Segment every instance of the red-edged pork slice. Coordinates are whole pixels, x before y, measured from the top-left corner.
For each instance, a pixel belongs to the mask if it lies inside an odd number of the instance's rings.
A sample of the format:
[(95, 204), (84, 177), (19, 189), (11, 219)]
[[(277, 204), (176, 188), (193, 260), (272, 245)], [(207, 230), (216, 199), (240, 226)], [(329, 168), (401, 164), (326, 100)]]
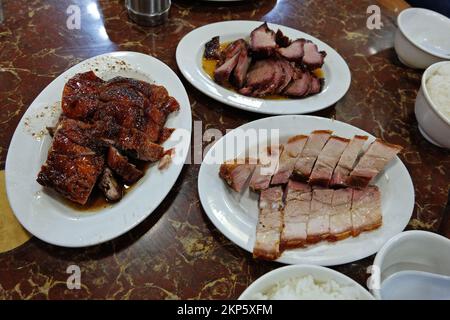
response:
[(309, 94), (310, 89), (312, 84), (311, 79), (312, 77), (309, 72), (304, 72), (300, 70), (296, 70), (296, 72), (293, 81), (288, 85), (284, 91), (284, 94), (295, 97), (303, 97)]
[(218, 64), (219, 66), (236, 55), (240, 53), (240, 51), (247, 48), (247, 44), (245, 40), (243, 39), (239, 39), (234, 41), (227, 45), (227, 47), (221, 51), (220, 55), (220, 59)]
[(278, 166), (280, 155), (282, 151), (283, 146), (274, 145), (267, 148), (267, 153), (261, 155), (259, 160), (260, 164), (257, 165), (255, 170), (251, 178), (249, 186), (251, 190), (255, 191), (260, 191), (269, 188), (271, 179), (276, 170)]
[(272, 185), (284, 184), (287, 183), (294, 169), (295, 164), (303, 149), (309, 136), (301, 135), (290, 137), (284, 147), (282, 154), (281, 153), (279, 164), (275, 174), (273, 176), (271, 182)]
[(333, 194), (332, 205), (332, 214), (330, 217), (330, 233), (328, 239), (330, 241), (336, 241), (341, 240), (346, 238), (352, 234), (351, 204), (352, 204), (353, 189), (350, 188), (335, 190)]
[(313, 190), (309, 217), (307, 225), (307, 243), (315, 243), (325, 239), (329, 236), (330, 216), (332, 212), (332, 199), (334, 190), (330, 189), (325, 189), (317, 188)]
[(272, 59), (271, 62), (274, 69), (274, 75), (273, 79), (269, 85), (264, 88), (261, 88), (254, 91), (252, 95), (255, 96), (261, 97), (266, 95), (275, 94), (280, 86), (284, 83), (285, 76), (284, 71), (279, 61), (279, 60)]
[(286, 36), (282, 33), (282, 31), (278, 29), (275, 36), (276, 43), (279, 47), (283, 47), (281, 48), (287, 47), (291, 44), (291, 40)]
[(294, 76), (295, 70), (294, 72), (294, 67), (287, 61), (283, 59), (280, 59), (279, 62), (280, 63), (283, 70), (284, 76), (284, 80), (281, 84), (276, 91), (276, 93), (282, 93), (287, 87), (290, 83)]
[(339, 159), (350, 140), (340, 137), (332, 136), (327, 142), (318, 157), (310, 176), (309, 181), (310, 185), (321, 185), (327, 188), (332, 177), (333, 171), (339, 160)]
[(302, 179), (307, 179), (310, 175), (318, 156), (322, 150), (327, 141), (331, 137), (332, 131), (326, 130), (316, 130), (318, 131), (313, 131), (309, 137), (307, 142), (301, 154), (294, 167), (294, 174), (298, 177)]
[(282, 208), (282, 201), (283, 191), (281, 187), (274, 187), (262, 191), (260, 195), (259, 204), (259, 219), (256, 230), (256, 238), (253, 251), (253, 257), (269, 260), (276, 260), (280, 255), (280, 239), (283, 225)]
[(377, 176), (383, 169), (402, 149), (402, 147), (397, 145), (391, 144), (384, 142), (380, 139), (376, 139), (369, 147), (350, 174), (348, 182), (350, 186), (363, 187), (367, 186), (373, 178)]
[(248, 54), (248, 50), (245, 48), (240, 51), (238, 61), (233, 73), (233, 75), (231, 79), (233, 84), (239, 88), (243, 87), (243, 86), (245, 82), (248, 71), (249, 68), (251, 63), (251, 59)]
[(307, 184), (291, 180), (289, 180), (286, 190), (286, 204), (284, 209), (283, 222), (283, 230), (281, 236), (281, 244), (282, 248), (288, 248), (301, 247), (306, 243), (307, 235), (307, 224), (309, 215), (312, 196), (311, 187)]
[(204, 58), (209, 59), (219, 59), (220, 57), (220, 47), (219, 36), (215, 36), (209, 41), (205, 44)]
[(220, 66), (214, 71), (214, 79), (217, 83), (221, 84), (229, 80), (231, 74), (236, 66), (238, 62), (239, 57), (239, 53), (236, 53), (233, 57), (227, 60)]
[(351, 215), (352, 213), (352, 235), (355, 236), (359, 235), (362, 231), (369, 231), (380, 227), (382, 223), (381, 200), (381, 194), (377, 186), (369, 186), (363, 189), (354, 189), (353, 193)]
[(240, 89), (239, 92), (245, 95), (252, 95), (253, 91), (257, 90), (261, 91), (268, 87), (273, 82), (275, 75), (275, 70), (273, 66), (275, 60), (271, 59), (264, 60), (258, 60), (251, 66), (247, 76), (246, 82), (246, 86)]
[(275, 38), (276, 38), (275, 32), (273, 30), (269, 29), (267, 23), (265, 23), (260, 26), (252, 31), (250, 35), (250, 47), (252, 51), (255, 55), (262, 56), (269, 56), (274, 53), (277, 46)]
[(244, 188), (254, 171), (257, 161), (256, 159), (238, 159), (226, 162), (222, 164), (219, 171), (219, 175), (231, 188), (237, 192), (241, 192)]
[(306, 41), (303, 47), (304, 51), (303, 60), (303, 64), (307, 66), (309, 70), (315, 70), (313, 69), (319, 68), (323, 65), (325, 56), (326, 56), (326, 52), (322, 51), (319, 52), (318, 49), (317, 45), (309, 41)]
[(348, 176), (355, 165), (359, 155), (362, 150), (364, 145), (368, 138), (367, 136), (362, 136), (356, 135), (350, 142), (342, 154), (337, 165), (335, 169), (331, 180), (330, 185), (335, 187), (340, 186), (346, 186)]
[(308, 93), (308, 95), (313, 95), (321, 92), (322, 88), (322, 84), (321, 80), (314, 75), (311, 75), (311, 84), (310, 89)]
[(304, 45), (306, 41), (305, 39), (298, 39), (294, 41), (289, 45), (290, 46), (284, 48), (280, 48), (277, 50), (280, 55), (289, 61), (297, 62), (301, 62), (304, 55)]

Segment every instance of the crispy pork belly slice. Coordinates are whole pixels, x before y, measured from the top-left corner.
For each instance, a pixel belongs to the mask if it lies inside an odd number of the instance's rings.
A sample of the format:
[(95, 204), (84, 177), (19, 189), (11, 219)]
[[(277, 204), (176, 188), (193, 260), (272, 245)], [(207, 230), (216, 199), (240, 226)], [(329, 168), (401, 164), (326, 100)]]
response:
[(250, 35), (250, 47), (252, 51), (255, 55), (268, 57), (274, 53), (277, 46), (276, 41), (276, 35), (274, 31), (269, 28), (266, 22), (260, 26), (252, 31)]
[(98, 186), (105, 196), (109, 201), (117, 201), (121, 199), (123, 195), (123, 189), (122, 185), (119, 184), (115, 178), (112, 172), (109, 168), (105, 168), (99, 179)]
[(310, 209), (312, 195), (310, 186), (304, 183), (289, 180), (286, 190), (286, 204), (283, 213), (283, 230), (281, 236), (281, 244), (282, 248), (288, 248), (301, 247), (306, 243), (307, 235), (307, 225)]
[(279, 164), (275, 173), (272, 178), (271, 183), (273, 185), (283, 184), (287, 183), (294, 169), (295, 164), (303, 149), (309, 136), (301, 135), (296, 136), (290, 137), (284, 147), (280, 157)]
[(329, 236), (330, 218), (332, 211), (332, 199), (334, 190), (330, 189), (325, 189), (318, 188), (314, 189), (313, 188), (311, 204), (310, 213), (307, 225), (307, 243), (315, 243), (325, 239)]
[(230, 161), (225, 162), (220, 166), (219, 175), (231, 188), (237, 192), (241, 192), (254, 172), (257, 160), (253, 159), (245, 158), (247, 159), (237, 159)]
[(269, 188), (272, 177), (278, 167), (279, 159), (283, 149), (283, 146), (274, 145), (267, 148), (267, 153), (260, 156), (260, 163), (256, 165), (256, 167), (249, 184), (250, 189), (256, 192)]
[(129, 162), (127, 157), (120, 154), (120, 152), (114, 147), (110, 146), (108, 150), (107, 156), (106, 158), (108, 167), (112, 169), (117, 175), (121, 177), (124, 182), (128, 185), (130, 185), (139, 180), (144, 174), (141, 170), (137, 169), (135, 165)]
[(231, 82), (238, 88), (240, 88), (244, 85), (248, 71), (249, 68), (251, 63), (251, 58), (248, 54), (248, 51), (246, 47), (240, 51), (237, 64), (233, 72), (233, 74), (231, 78)]
[(303, 60), (302, 59), (303, 64), (307, 66), (309, 70), (314, 70), (314, 69), (322, 67), (326, 53), (327, 52), (321, 51), (319, 53), (318, 49), (317, 45), (316, 45), (310, 41), (306, 41), (303, 47), (304, 51)]
[(204, 58), (209, 59), (219, 59), (220, 57), (220, 47), (219, 36), (215, 36), (209, 41), (205, 44)]
[(239, 53), (236, 53), (234, 56), (226, 61), (219, 67), (214, 71), (214, 79), (217, 83), (222, 84), (227, 81), (229, 80), (230, 76), (232, 73), (238, 62), (239, 58)]
[(298, 39), (294, 41), (289, 45), (290, 46), (284, 48), (280, 48), (277, 50), (280, 55), (289, 61), (297, 62), (301, 62), (304, 55), (304, 48), (303, 48), (306, 41), (305, 39)]
[(364, 145), (368, 138), (367, 136), (363, 136), (355, 135), (349, 143), (342, 154), (337, 165), (335, 169), (331, 180), (330, 185), (335, 187), (340, 186), (346, 186), (348, 176), (355, 165), (359, 155), (362, 150)]
[(333, 241), (341, 240), (346, 238), (352, 234), (351, 204), (352, 204), (353, 189), (350, 188), (335, 190), (333, 194), (332, 205), (332, 214), (330, 217), (330, 232), (328, 240)]
[(327, 188), (332, 177), (333, 171), (339, 160), (339, 159), (350, 140), (340, 137), (332, 136), (327, 142), (320, 153), (315, 164), (310, 176), (309, 181), (310, 185), (321, 185)]
[(362, 231), (369, 231), (380, 227), (382, 223), (381, 200), (381, 194), (377, 186), (369, 186), (363, 189), (354, 189), (353, 193), (351, 215), (352, 213), (352, 235), (355, 236), (359, 235)]
[(275, 36), (276, 43), (278, 46), (282, 48), (287, 47), (291, 44), (291, 42), (290, 38), (284, 35), (280, 29), (278, 29)]
[(348, 181), (349, 186), (362, 187), (367, 186), (373, 178), (377, 176), (383, 169), (402, 149), (402, 147), (397, 145), (391, 144), (384, 142), (380, 139), (376, 139), (369, 147), (367, 150), (359, 160), (357, 164), (350, 174)]
[(308, 179), (319, 154), (330, 137), (331, 137), (332, 131), (326, 130), (318, 130), (312, 132), (308, 139), (304, 148), (299, 158), (296, 162), (294, 168), (294, 172), (296, 176), (302, 179)]
[(283, 191), (281, 187), (274, 187), (262, 191), (260, 195), (259, 204), (259, 210), (260, 208), (258, 223), (256, 229), (256, 237), (253, 252), (253, 257), (269, 260), (276, 260), (280, 255), (280, 239), (283, 225), (282, 212), (282, 201)]
[(284, 91), (284, 94), (295, 97), (303, 97), (309, 94), (311, 88), (312, 82), (312, 77), (310, 73), (306, 71), (306, 72), (300, 71), (302, 70), (296, 69), (295, 72), (293, 79), (289, 85), (288, 85)]

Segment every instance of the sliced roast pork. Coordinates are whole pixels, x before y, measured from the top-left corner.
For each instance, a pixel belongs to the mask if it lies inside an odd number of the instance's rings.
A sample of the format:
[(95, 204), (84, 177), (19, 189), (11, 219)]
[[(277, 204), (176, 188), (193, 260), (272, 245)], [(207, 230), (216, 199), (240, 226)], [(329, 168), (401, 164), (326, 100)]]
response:
[(281, 83), (276, 91), (277, 95), (283, 92), (291, 82), (294, 77), (295, 71), (295, 70), (291, 63), (283, 59), (280, 59), (279, 62), (283, 70), (284, 77), (284, 81)]
[(239, 92), (245, 95), (253, 95), (254, 91), (262, 92), (264, 90), (272, 84), (275, 76), (274, 61), (273, 59), (267, 59), (265, 60), (258, 60), (251, 66), (249, 71), (247, 75), (246, 83), (245, 87), (241, 88)]
[(339, 160), (339, 159), (350, 140), (340, 137), (332, 136), (327, 142), (322, 150), (319, 155), (309, 178), (309, 183), (312, 185), (321, 185), (327, 188), (332, 177), (333, 171)]
[(330, 218), (332, 211), (332, 202), (333, 194), (334, 190), (330, 189), (315, 188), (312, 193), (312, 197), (311, 204), (310, 213), (307, 225), (307, 243), (315, 243), (325, 239), (329, 236)]
[(282, 202), (283, 191), (281, 187), (274, 187), (262, 191), (260, 195), (259, 204), (259, 217), (256, 232), (256, 237), (253, 252), (253, 257), (269, 260), (276, 260), (280, 255), (280, 239), (283, 226), (282, 207), (283, 203)]
[(310, 89), (307, 95), (313, 95), (321, 92), (322, 88), (322, 80), (318, 78), (313, 74), (311, 74), (311, 84)]
[(256, 55), (262, 57), (268, 57), (274, 53), (277, 46), (276, 41), (276, 36), (275, 32), (268, 27), (267, 23), (265, 23), (260, 26), (252, 31), (250, 35), (250, 47), (252, 52)]
[(341, 240), (346, 238), (352, 234), (351, 204), (352, 204), (353, 188), (347, 188), (333, 191), (332, 206), (332, 213), (330, 216), (330, 231), (329, 235), (328, 240), (333, 241)]
[(302, 247), (306, 242), (307, 236), (307, 224), (309, 215), (312, 196), (311, 187), (307, 184), (291, 180), (289, 180), (286, 190), (286, 204), (284, 208), (283, 223), (283, 230), (281, 236), (281, 246), (284, 248)]
[(311, 133), (305, 146), (301, 154), (294, 167), (294, 174), (298, 177), (302, 179), (308, 179), (319, 154), (330, 137), (331, 137), (332, 131), (326, 130), (316, 130)]
[(243, 39), (239, 39), (234, 41), (227, 45), (225, 49), (221, 52), (219, 62), (219, 66), (237, 54), (240, 53), (241, 50), (246, 48), (247, 46), (247, 42)]
[(214, 79), (217, 83), (222, 84), (229, 80), (230, 76), (232, 73), (238, 62), (239, 58), (239, 52), (226, 61), (214, 71)]
[(269, 188), (272, 177), (278, 167), (279, 159), (283, 149), (283, 145), (274, 145), (269, 147), (268, 147), (266, 152), (260, 156), (259, 163), (256, 167), (254, 172), (251, 178), (249, 186), (254, 191), (260, 191)]
[(248, 71), (249, 68), (252, 60), (248, 53), (248, 51), (246, 47), (240, 51), (237, 64), (234, 70), (233, 74), (231, 78), (231, 82), (238, 88), (240, 88), (244, 85)]
[(396, 145), (384, 142), (380, 139), (376, 139), (369, 147), (350, 174), (349, 179), (349, 185), (359, 187), (364, 187), (368, 185), (373, 178), (377, 176), (380, 171), (401, 151), (403, 147)]
[(205, 44), (204, 58), (209, 59), (216, 59), (216, 60), (220, 59), (220, 47), (219, 36), (215, 36), (209, 41)]
[(220, 167), (219, 175), (231, 188), (237, 192), (241, 192), (248, 181), (252, 175), (256, 165), (257, 160), (253, 159), (245, 158), (247, 159), (238, 159), (230, 161), (223, 163)]
[(294, 97), (304, 97), (308, 95), (311, 89), (312, 81), (312, 75), (307, 71), (301, 71), (300, 69), (296, 69), (294, 75), (293, 79), (289, 85), (288, 85), (284, 91), (284, 94)]
[(356, 135), (349, 143), (344, 151), (341, 156), (337, 165), (335, 169), (331, 180), (330, 185), (335, 187), (347, 185), (347, 179), (351, 171), (354, 167), (357, 161), (359, 155), (362, 150), (364, 145), (368, 138), (367, 136), (362, 136)]
[(354, 189), (353, 193), (351, 214), (352, 212), (352, 235), (355, 236), (359, 235), (362, 231), (369, 231), (380, 227), (382, 223), (381, 200), (381, 194), (377, 186), (369, 186), (363, 189)]
[(274, 94), (278, 92), (278, 88), (284, 84), (285, 75), (284, 70), (280, 62), (280, 60), (276, 59), (268, 59), (264, 61), (268, 61), (271, 65), (273, 69), (273, 78), (272, 80), (267, 86), (258, 88), (252, 92), (251, 96), (261, 97)]
[(295, 164), (303, 149), (309, 136), (303, 135), (298, 135), (296, 136), (290, 137), (285, 145), (282, 153), (280, 157), (279, 164), (275, 173), (272, 178), (271, 183), (273, 185), (283, 184), (287, 183), (294, 169)]
[(304, 55), (304, 45), (306, 41), (305, 39), (298, 39), (294, 41), (289, 45), (290, 46), (279, 48), (277, 51), (281, 56), (289, 61), (298, 62), (299, 64), (302, 60)]
[(304, 65), (308, 67), (309, 70), (314, 70), (314, 69), (322, 67), (326, 53), (325, 51), (320, 51), (319, 53), (317, 45), (310, 41), (306, 41), (303, 46), (304, 52), (303, 59), (302, 61)]

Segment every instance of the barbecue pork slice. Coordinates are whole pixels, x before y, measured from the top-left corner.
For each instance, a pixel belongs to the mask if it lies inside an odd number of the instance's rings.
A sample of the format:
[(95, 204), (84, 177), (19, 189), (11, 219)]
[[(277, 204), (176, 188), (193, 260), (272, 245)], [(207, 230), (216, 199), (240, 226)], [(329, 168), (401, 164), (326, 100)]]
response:
[(307, 41), (304, 39), (298, 39), (290, 43), (290, 45), (286, 47), (282, 47), (277, 49), (278, 54), (280, 55), (287, 60), (290, 61), (301, 63), (302, 60), (304, 55), (304, 45)]
[(246, 46), (245, 48), (241, 49), (241, 50), (238, 57), (238, 61), (234, 70), (231, 78), (231, 82), (238, 88), (240, 88), (244, 86), (247, 74), (252, 60), (248, 53), (248, 50)]
[(276, 40), (276, 35), (274, 31), (269, 28), (266, 22), (260, 26), (252, 31), (250, 35), (250, 48), (252, 52), (255, 56), (263, 57), (267, 57), (272, 55), (275, 51), (277, 47)]
[(204, 58), (207, 59), (217, 60), (220, 59), (220, 45), (219, 36), (215, 36), (209, 41), (205, 44)]
[(313, 70), (319, 68), (324, 64), (324, 60), (326, 56), (326, 52), (324, 51), (320, 51), (319, 53), (317, 45), (310, 41), (306, 41), (303, 46), (304, 53), (302, 61), (304, 65), (308, 67), (309, 70)]

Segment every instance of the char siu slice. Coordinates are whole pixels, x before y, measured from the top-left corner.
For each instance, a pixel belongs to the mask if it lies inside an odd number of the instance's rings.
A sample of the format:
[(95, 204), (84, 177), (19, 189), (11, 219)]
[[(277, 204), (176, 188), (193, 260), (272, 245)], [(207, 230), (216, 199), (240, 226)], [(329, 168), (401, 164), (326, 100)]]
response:
[(266, 86), (265, 87), (261, 87), (253, 91), (251, 95), (257, 97), (262, 97), (268, 95), (274, 94), (278, 92), (278, 88), (284, 84), (285, 74), (280, 62), (278, 59), (267, 59), (268, 63), (270, 63), (273, 69), (273, 78), (271, 82)]
[(245, 87), (241, 88), (239, 92), (245, 95), (252, 95), (254, 91), (262, 92), (263, 91), (272, 84), (275, 77), (274, 60), (272, 59), (268, 59), (264, 60), (258, 60), (251, 66), (249, 71), (247, 75), (246, 83)]
[(283, 151), (280, 157), (279, 164), (275, 173), (272, 178), (271, 183), (273, 185), (283, 184), (287, 183), (294, 169), (295, 164), (303, 149), (309, 136), (301, 135), (290, 137), (287, 142), (284, 146)]
[(289, 37), (285, 36), (280, 29), (278, 29), (275, 36), (276, 44), (280, 47), (282, 48), (287, 47), (291, 44), (291, 39), (290, 41)]
[(302, 70), (297, 69), (295, 72), (293, 80), (286, 88), (284, 91), (284, 94), (295, 97), (303, 97), (309, 94), (312, 83), (312, 77), (310, 73), (306, 71), (306, 72), (300, 71)]
[(307, 225), (307, 243), (316, 243), (327, 238), (329, 236), (330, 216), (332, 209), (332, 199), (334, 190), (330, 189), (325, 189), (317, 188), (313, 190), (310, 213)]
[(127, 157), (120, 154), (118, 150), (114, 147), (110, 146), (108, 150), (107, 157), (107, 163), (108, 167), (112, 169), (117, 175), (121, 177), (125, 184), (130, 185), (134, 183), (140, 179), (144, 174), (141, 170), (137, 169), (135, 165), (129, 162)]
[(209, 59), (213, 59), (215, 60), (220, 58), (220, 47), (219, 36), (215, 36), (209, 41), (205, 44), (204, 58)]
[(327, 188), (332, 177), (333, 171), (350, 140), (340, 137), (332, 136), (327, 142), (322, 150), (319, 155), (309, 178), (309, 183), (312, 185), (321, 185)]
[(328, 239), (330, 241), (336, 241), (344, 239), (348, 237), (352, 234), (352, 223), (351, 208), (353, 192), (352, 188), (343, 189), (335, 190), (333, 194), (332, 203), (332, 214), (330, 217), (330, 233)]
[(246, 78), (251, 62), (252, 58), (248, 55), (248, 51), (247, 48), (241, 49), (241, 50), (239, 54), (238, 61), (234, 70), (231, 78), (231, 82), (238, 88), (242, 88), (245, 83)]
[(294, 67), (287, 61), (283, 59), (280, 59), (279, 62), (280, 63), (283, 70), (284, 76), (284, 80), (281, 84), (276, 91), (277, 95), (283, 92), (291, 82), (294, 76), (295, 70), (294, 72)]
[(107, 200), (115, 202), (116, 201), (120, 200), (123, 196), (123, 189), (122, 185), (119, 184), (115, 178), (112, 172), (109, 168), (105, 168), (99, 179), (98, 186), (105, 196)]
[(291, 61), (299, 63), (302, 61), (304, 54), (304, 45), (306, 41), (305, 39), (298, 39), (294, 41), (289, 45), (290, 46), (279, 48), (277, 51), (282, 57), (289, 61)]
[(276, 170), (278, 166), (280, 155), (283, 149), (283, 146), (274, 145), (267, 148), (267, 151), (262, 154), (259, 159), (260, 163), (261, 164), (257, 164), (254, 172), (251, 178), (249, 186), (250, 186), (250, 189), (256, 192), (269, 188), (271, 179)]
[(305, 146), (301, 154), (294, 167), (294, 174), (299, 178), (304, 179), (308, 179), (319, 154), (330, 137), (331, 137), (332, 131), (326, 130), (316, 130), (311, 133)]
[(247, 48), (247, 42), (243, 39), (239, 39), (234, 41), (227, 45), (227, 47), (221, 52), (220, 59), (218, 63), (218, 67), (224, 63), (233, 57), (241, 51)]
[(275, 32), (268, 27), (267, 23), (265, 23), (260, 26), (252, 31), (250, 35), (250, 48), (253, 54), (260, 57), (266, 57), (270, 56), (274, 53), (277, 46), (276, 41), (276, 37)]
[(379, 173), (402, 149), (402, 147), (397, 145), (391, 144), (384, 142), (380, 139), (376, 139), (369, 147), (368, 149), (360, 159), (354, 169), (350, 174), (348, 182), (349, 186), (364, 187), (368, 185), (372, 179), (376, 177)]
[(286, 204), (283, 211), (283, 228), (281, 236), (281, 244), (282, 248), (292, 248), (304, 246), (307, 238), (307, 224), (309, 216), (311, 201), (312, 197), (311, 188), (309, 185), (291, 180), (289, 180), (286, 190)]
[(367, 136), (360, 136), (356, 135), (349, 143), (341, 156), (337, 165), (335, 169), (331, 180), (330, 185), (334, 187), (345, 186), (347, 185), (347, 179), (351, 171), (355, 165), (359, 155), (362, 150), (364, 145), (368, 138)]
[(310, 89), (308, 93), (308, 95), (313, 95), (318, 93), (321, 92), (322, 88), (322, 83), (321, 79), (317, 78), (313, 73), (311, 76), (311, 84)]
[(256, 229), (256, 237), (253, 252), (253, 257), (269, 260), (276, 260), (280, 255), (280, 239), (283, 225), (282, 210), (282, 200), (283, 192), (281, 187), (274, 187), (262, 191), (259, 200), (259, 217)]
[(225, 162), (220, 166), (219, 175), (231, 188), (237, 192), (241, 192), (247, 184), (255, 169), (256, 164), (258, 160), (246, 158), (248, 159), (238, 159), (230, 161)]
[(237, 64), (239, 59), (239, 53), (236, 53), (233, 57), (227, 60), (220, 66), (214, 71), (214, 79), (217, 83), (222, 84), (229, 80), (230, 76)]
[(381, 200), (381, 195), (377, 186), (369, 186), (363, 189), (354, 189), (353, 193), (351, 215), (352, 213), (352, 235), (357, 236), (364, 231), (369, 231), (380, 227), (382, 223)]
[(322, 67), (326, 53), (325, 51), (318, 51), (317, 45), (316, 45), (310, 41), (306, 41), (303, 47), (304, 51), (303, 60), (302, 59), (303, 64), (307, 66), (309, 70), (313, 70)]

